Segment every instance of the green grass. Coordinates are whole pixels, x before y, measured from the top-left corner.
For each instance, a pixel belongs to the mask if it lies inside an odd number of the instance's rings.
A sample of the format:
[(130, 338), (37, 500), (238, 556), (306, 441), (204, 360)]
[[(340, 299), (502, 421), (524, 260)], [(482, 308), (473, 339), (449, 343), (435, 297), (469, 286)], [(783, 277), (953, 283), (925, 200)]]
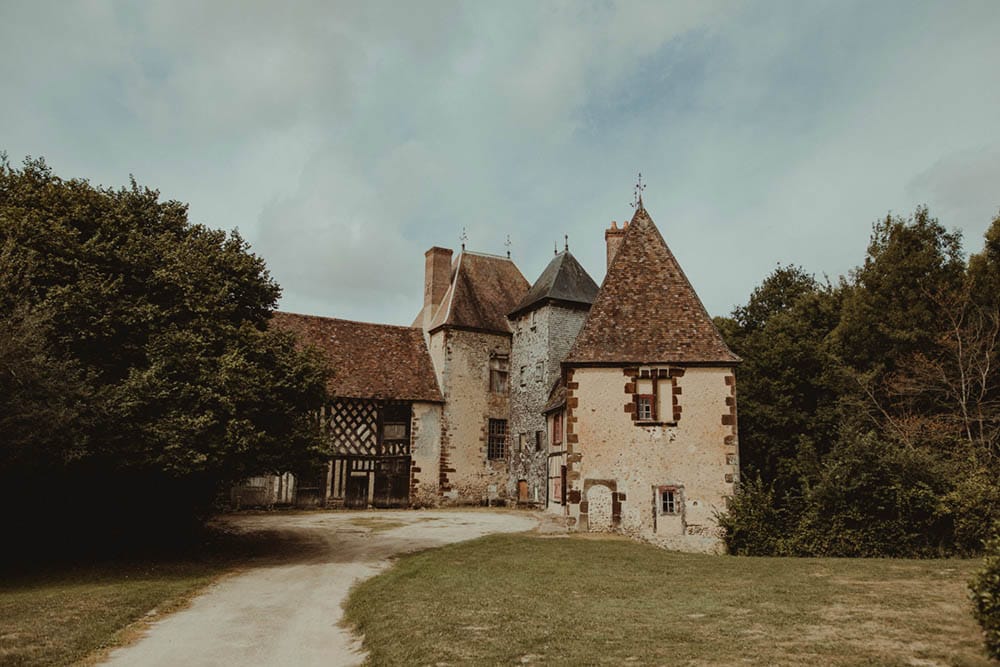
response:
[(403, 557), (393, 569), (356, 587), (347, 603), (347, 620), (363, 632), (372, 665), (606, 664), (611, 665), (987, 665), (978, 628), (971, 616), (965, 585), (978, 565), (976, 560), (906, 560), (746, 558), (673, 553), (626, 540), (499, 535)]
[(115, 645), (124, 639), (128, 628), (154, 610), (165, 612), (178, 605), (191, 594), (212, 580), (219, 571), (219, 564), (191, 562), (150, 565), (99, 565), (38, 573), (4, 580), (0, 587), (0, 665), (61, 665), (76, 662), (101, 649)]
[(317, 546), (277, 532), (260, 531), (246, 534), (211, 533), (207, 541), (186, 553), (120, 562), (107, 562), (82, 565), (51, 564), (13, 572), (0, 572), (0, 665), (64, 665), (82, 661), (89, 663), (99, 658), (105, 650), (127, 642), (139, 632), (145, 623), (182, 606), (198, 591), (221, 575), (242, 565), (279, 562), (310, 553)]

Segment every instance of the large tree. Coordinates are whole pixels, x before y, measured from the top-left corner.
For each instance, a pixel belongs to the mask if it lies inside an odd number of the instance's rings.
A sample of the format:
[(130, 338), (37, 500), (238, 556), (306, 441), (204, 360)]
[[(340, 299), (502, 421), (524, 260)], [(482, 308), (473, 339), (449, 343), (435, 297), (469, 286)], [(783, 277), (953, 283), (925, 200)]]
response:
[(98, 188), (83, 180), (62, 180), (41, 160), (27, 160), (17, 169), (4, 159), (0, 161), (0, 333), (8, 337), (0, 347), (0, 413), (4, 414), (5, 437), (0, 442), (0, 463), (7, 478), (56, 480), (77, 494), (77, 482), (84, 479), (91, 489), (80, 501), (93, 497), (105, 502), (112, 491), (96, 488), (95, 479), (129, 493), (149, 489), (142, 497), (118, 500), (147, 506), (159, 499), (186, 512), (201, 509), (216, 490), (245, 474), (296, 469), (314, 461), (320, 442), (310, 412), (324, 401), (325, 370), (316, 356), (297, 350), (293, 339), (267, 327), (281, 290), (237, 232), (227, 233), (189, 222), (185, 204), (160, 200), (158, 192), (133, 183), (121, 189)]

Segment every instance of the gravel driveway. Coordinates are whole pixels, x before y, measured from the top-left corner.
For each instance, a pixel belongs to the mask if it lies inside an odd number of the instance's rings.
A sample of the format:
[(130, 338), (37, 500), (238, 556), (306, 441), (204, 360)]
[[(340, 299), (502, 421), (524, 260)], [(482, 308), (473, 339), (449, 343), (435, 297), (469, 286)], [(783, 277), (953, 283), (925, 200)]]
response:
[(243, 531), (267, 530), (291, 534), (315, 546), (305, 550), (301, 558), (288, 558), (224, 578), (196, 598), (189, 607), (152, 624), (144, 637), (134, 644), (113, 651), (104, 665), (164, 665), (186, 667), (206, 665), (357, 665), (365, 659), (358, 639), (339, 626), (343, 603), (352, 585), (386, 568), (392, 555), (462, 541), (493, 533), (527, 531), (539, 525), (535, 516), (522, 512), (450, 511), (392, 511), (246, 515), (227, 517), (224, 522)]

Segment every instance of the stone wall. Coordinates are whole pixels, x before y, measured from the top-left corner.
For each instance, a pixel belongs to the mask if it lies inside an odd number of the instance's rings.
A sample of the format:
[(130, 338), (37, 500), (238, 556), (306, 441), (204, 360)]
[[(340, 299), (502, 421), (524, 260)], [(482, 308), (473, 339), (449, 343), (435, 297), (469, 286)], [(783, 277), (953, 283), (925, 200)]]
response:
[(444, 499), (462, 503), (482, 503), (491, 497), (507, 499), (508, 468), (506, 460), (488, 460), (487, 443), (489, 418), (507, 420), (509, 433), (509, 395), (490, 392), (489, 364), (492, 355), (510, 355), (510, 336), (454, 329), (442, 329), (431, 336), (430, 350), (446, 401), (442, 414), (439, 471), (440, 492)]
[(411, 470), (410, 501), (412, 506), (419, 507), (433, 506), (439, 503), (439, 468), (440, 456), (442, 404), (415, 402), (413, 406), (411, 425)]
[[(720, 545), (714, 514), (726, 509), (727, 500), (733, 493), (738, 467), (736, 428), (735, 382), (732, 368), (667, 367), (637, 368), (578, 368), (567, 371), (567, 461), (570, 468), (569, 515), (579, 530), (614, 529), (674, 548), (705, 551), (719, 549)], [(655, 423), (641, 423), (636, 419), (634, 397), (643, 378), (657, 378), (664, 405)], [(677, 511), (663, 512), (662, 493), (672, 491)], [(610, 501), (611, 521), (606, 520)]]
[[(545, 506), (549, 499), (547, 479), (548, 475), (549, 432), (542, 412), (550, 391), (561, 371), (561, 361), (565, 358), (586, 318), (587, 311), (583, 309), (571, 309), (552, 304), (548, 304), (518, 318), (513, 324), (514, 331), (511, 347), (511, 367), (510, 430), (511, 434), (510, 473), (507, 492), (511, 498), (517, 498), (517, 484), (521, 479), (527, 483), (528, 503)], [(521, 382), (521, 368), (525, 369), (524, 383)]]

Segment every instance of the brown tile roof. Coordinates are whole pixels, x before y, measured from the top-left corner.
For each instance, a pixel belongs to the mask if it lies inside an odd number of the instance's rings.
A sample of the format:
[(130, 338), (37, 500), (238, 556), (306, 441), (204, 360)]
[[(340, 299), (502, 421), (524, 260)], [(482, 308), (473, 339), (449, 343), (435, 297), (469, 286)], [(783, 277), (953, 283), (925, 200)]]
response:
[(428, 330), (447, 326), (510, 334), (511, 330), (506, 315), (522, 300), (530, 285), (513, 262), (506, 258), (463, 251), (456, 260), (452, 280), (441, 304)]
[(609, 269), (588, 317), (566, 360), (570, 364), (607, 363), (673, 363), (732, 364), (741, 361), (727, 347), (690, 283), (650, 217), (640, 203)]
[(328, 388), (333, 396), (341, 397), (441, 402), (442, 398), (424, 338), (420, 329), (281, 312), (275, 312), (271, 322), (272, 326), (295, 333), (301, 342), (316, 347), (324, 354), (332, 373)]
[(598, 291), (597, 284), (569, 251), (565, 250), (554, 257), (509, 316), (511, 319), (551, 301), (560, 302), (574, 307), (587, 308), (592, 304)]
[(566, 387), (561, 377), (553, 386), (551, 390), (547, 401), (542, 411), (543, 414), (548, 414), (564, 407), (566, 402)]

